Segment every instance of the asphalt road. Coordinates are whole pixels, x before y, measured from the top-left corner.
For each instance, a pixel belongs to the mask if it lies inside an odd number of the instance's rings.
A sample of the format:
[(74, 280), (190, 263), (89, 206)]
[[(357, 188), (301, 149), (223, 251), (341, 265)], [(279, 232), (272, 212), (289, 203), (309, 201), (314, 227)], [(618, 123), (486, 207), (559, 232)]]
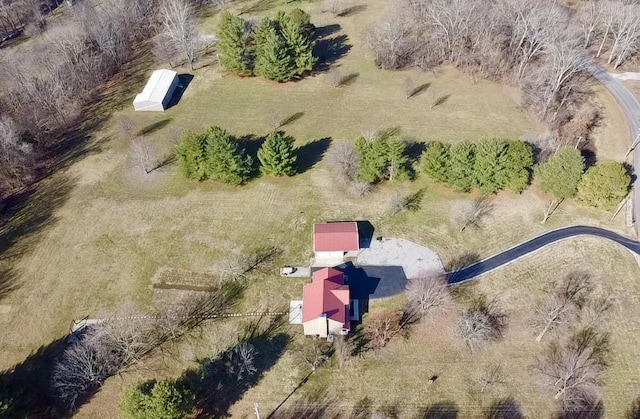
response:
[[(627, 89), (621, 82), (615, 79), (607, 72), (593, 61), (587, 69), (597, 80), (601, 82), (614, 97), (622, 108), (627, 120), (630, 131), (631, 139), (630, 146), (640, 132), (640, 104), (632, 92)], [(638, 167), (640, 164), (640, 145), (633, 151), (634, 171), (633, 211), (636, 233), (640, 235), (640, 181), (639, 177), (640, 171)]]
[(536, 251), (547, 245), (566, 239), (582, 235), (589, 235), (604, 238), (615, 242), (640, 256), (640, 242), (631, 239), (601, 228), (585, 226), (572, 226), (552, 231), (532, 239), (496, 255), (449, 274), (449, 284), (457, 284), (471, 280), (483, 274), (505, 265), (521, 257)]

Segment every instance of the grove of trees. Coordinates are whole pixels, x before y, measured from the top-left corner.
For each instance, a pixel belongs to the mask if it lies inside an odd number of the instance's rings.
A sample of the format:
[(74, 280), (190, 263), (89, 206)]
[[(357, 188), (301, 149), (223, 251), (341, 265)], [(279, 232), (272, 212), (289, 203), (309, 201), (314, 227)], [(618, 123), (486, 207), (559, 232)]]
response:
[(421, 158), (420, 165), (421, 171), (436, 181), (443, 183), (459, 191), (466, 192), (476, 187), (484, 194), (491, 194), (503, 189), (509, 189), (517, 193), (522, 192), (529, 183), (532, 167), (534, 162), (533, 151), (529, 145), (520, 141), (508, 141), (497, 139), (485, 139), (475, 144), (470, 142), (463, 141), (452, 146), (438, 141), (430, 142)]
[(240, 76), (246, 76), (257, 75), (273, 81), (282, 82), (288, 81), (302, 77), (306, 73), (312, 70), (316, 60), (313, 54), (313, 41), (314, 27), (310, 22), (310, 16), (305, 12), (299, 9), (294, 9), (288, 13), (280, 12), (274, 17), (265, 17), (255, 26), (226, 11), (222, 15), (218, 31), (221, 64), (229, 71)]
[(221, 127), (211, 126), (203, 133), (185, 132), (176, 150), (177, 161), (182, 172), (187, 179), (202, 180), (209, 179), (225, 183), (239, 185), (245, 183), (256, 174), (255, 163), (259, 163), (261, 172), (267, 175), (280, 176), (293, 176), (296, 172), (297, 154), (293, 147), (294, 139), (282, 131), (276, 131), (269, 133), (257, 152), (257, 159), (247, 154), (246, 149), (241, 146), (240, 139), (232, 135)]

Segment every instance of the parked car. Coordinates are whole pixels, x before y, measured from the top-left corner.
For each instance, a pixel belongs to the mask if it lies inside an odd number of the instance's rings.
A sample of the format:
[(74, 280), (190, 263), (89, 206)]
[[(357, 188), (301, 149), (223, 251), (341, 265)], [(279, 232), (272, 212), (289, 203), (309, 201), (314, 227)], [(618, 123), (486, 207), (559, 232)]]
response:
[(285, 266), (281, 268), (280, 271), (281, 276), (287, 276), (293, 274), (295, 271), (296, 273), (296, 268), (291, 266)]

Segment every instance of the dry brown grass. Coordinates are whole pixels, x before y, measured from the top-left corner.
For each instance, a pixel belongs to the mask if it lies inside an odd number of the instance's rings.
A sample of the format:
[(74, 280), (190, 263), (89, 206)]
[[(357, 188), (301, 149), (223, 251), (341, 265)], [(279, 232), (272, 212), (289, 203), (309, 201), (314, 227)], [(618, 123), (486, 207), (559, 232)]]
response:
[[(171, 165), (144, 177), (133, 167), (126, 154), (126, 141), (114, 135), (110, 128), (95, 134), (93, 140), (102, 146), (99, 152), (87, 156), (50, 181), (49, 188), (68, 182), (71, 189), (46, 226), (34, 234), (22, 239), (24, 253), (2, 263), (13, 267), (20, 287), (3, 299), (0, 314), (4, 337), (0, 343), (0, 369), (9, 368), (27, 357), (31, 351), (66, 334), (72, 319), (105, 314), (129, 300), (149, 310), (155, 310), (150, 278), (161, 268), (209, 273), (224, 254), (266, 244), (282, 247), (283, 253), (277, 263), (302, 264), (311, 256), (311, 225), (318, 220), (370, 219), (378, 235), (405, 237), (435, 249), (446, 262), (468, 251), (488, 256), (547, 229), (573, 223), (590, 223), (627, 233), (620, 217), (611, 223), (606, 215), (566, 202), (545, 227), (539, 224), (545, 200), (531, 189), (521, 196), (503, 193), (496, 197), (496, 210), (481, 229), (467, 229), (463, 234), (450, 224), (450, 211), (456, 200), (468, 198), (419, 178), (415, 183), (386, 185), (363, 197), (352, 199), (322, 161), (306, 173), (287, 179), (261, 178), (241, 187), (185, 181)], [(452, 141), (494, 134), (511, 138), (540, 130), (535, 120), (516, 109), (515, 91), (492, 83), (477, 82), (449, 68), (436, 76), (411, 72), (379, 72), (363, 54), (358, 40), (363, 28), (380, 13), (382, 0), (368, 2), (366, 10), (351, 17), (338, 20), (354, 47), (340, 63), (343, 72), (359, 72), (354, 84), (336, 89), (328, 86), (327, 74), (320, 74), (296, 83), (277, 85), (256, 79), (220, 78), (214, 65), (199, 70), (180, 104), (164, 114), (135, 114), (138, 130), (168, 118), (169, 124), (149, 134), (160, 156), (170, 151), (175, 132), (184, 129), (199, 130), (210, 124), (220, 124), (238, 134), (267, 132), (266, 110), (276, 106), (283, 116), (305, 111), (303, 117), (285, 128), (302, 144), (320, 138), (352, 139), (364, 129), (400, 126), (404, 134), (422, 139), (441, 139)], [(434, 361), (425, 362), (418, 338), (392, 344), (381, 357), (366, 359), (348, 374), (371, 378), (371, 387), (363, 381), (344, 381), (356, 386), (352, 397), (369, 392), (382, 401), (408, 380), (409, 406), (429, 400), (440, 392), (411, 387), (415, 374), (407, 373), (413, 361), (420, 361), (425, 375), (435, 364), (443, 368), (451, 361), (444, 346), (451, 337), (443, 332), (441, 346), (429, 349)], [(207, 327), (200, 338), (180, 343), (176, 360), (151, 359), (140, 371), (112, 379), (80, 412), (79, 417), (116, 417), (120, 391), (137, 378), (178, 374), (199, 357), (215, 355), (237, 334), (237, 324), (226, 320)], [(301, 377), (292, 354), (286, 353), (257, 386), (231, 411), (238, 415), (249, 413), (256, 401), (264, 403), (266, 410), (284, 398)], [(291, 298), (300, 298), (304, 279), (282, 278), (274, 272), (254, 279), (239, 310), (285, 307)], [(421, 209), (391, 217), (386, 213), (384, 203), (398, 193), (411, 193), (421, 188), (426, 189)], [(418, 83), (433, 83), (424, 93), (407, 101), (403, 96), (402, 83), (409, 74)], [(627, 262), (616, 250), (601, 244), (580, 254), (591, 261), (602, 255)], [(431, 92), (452, 94), (447, 102), (429, 111)], [(318, 25), (334, 23), (331, 17), (315, 13), (318, 3), (302, 4), (311, 9)], [(503, 356), (517, 349), (517, 336), (505, 339)], [(462, 406), (467, 398), (462, 390), (449, 396)], [(511, 267), (494, 275), (518, 276), (527, 270), (511, 271)], [(465, 359), (463, 349), (452, 342), (454, 353)], [(620, 356), (632, 364), (636, 358), (622, 351)], [(461, 368), (464, 364), (456, 359), (451, 368)], [(202, 25), (210, 29), (215, 16)], [(548, 263), (561, 263), (547, 254)], [(393, 367), (406, 373), (390, 374)], [(532, 278), (544, 278), (539, 270)], [(638, 274), (631, 268), (625, 275)], [(514, 292), (527, 292), (518, 286)]]

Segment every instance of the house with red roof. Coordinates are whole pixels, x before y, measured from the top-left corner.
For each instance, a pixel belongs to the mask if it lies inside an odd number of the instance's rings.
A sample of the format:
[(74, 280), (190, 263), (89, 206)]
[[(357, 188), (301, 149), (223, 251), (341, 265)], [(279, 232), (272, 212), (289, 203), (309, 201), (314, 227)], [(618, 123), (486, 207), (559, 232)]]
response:
[(305, 335), (311, 335), (325, 338), (331, 335), (346, 335), (350, 329), (350, 293), (349, 286), (345, 284), (345, 277), (342, 272), (334, 268), (323, 268), (312, 273), (312, 282), (303, 286), (302, 315), (302, 323)]
[(359, 250), (359, 235), (357, 222), (332, 222), (330, 223), (320, 223), (314, 224), (313, 231), (313, 248), (317, 264), (323, 266), (332, 265), (326, 262), (332, 262), (336, 265), (342, 263), (345, 257), (356, 257)]

